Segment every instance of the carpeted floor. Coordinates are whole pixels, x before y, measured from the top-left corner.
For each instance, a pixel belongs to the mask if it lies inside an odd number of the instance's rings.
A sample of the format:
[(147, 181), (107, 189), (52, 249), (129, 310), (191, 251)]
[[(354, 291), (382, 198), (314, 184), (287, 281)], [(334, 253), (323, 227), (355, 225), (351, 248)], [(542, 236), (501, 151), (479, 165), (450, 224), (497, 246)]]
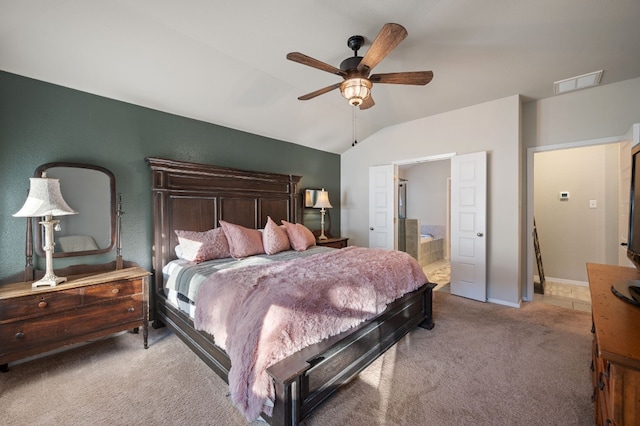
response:
[[(307, 422), (310, 426), (353, 425), (581, 425), (594, 424), (589, 367), (591, 346), (590, 317), (588, 313), (532, 302), (519, 309), (472, 301), (441, 292), (434, 292), (435, 328), (431, 331), (416, 329), (318, 409)], [(3, 425), (242, 425), (247, 423), (230, 403), (225, 384), (176, 337), (165, 329), (150, 331), (150, 348), (144, 351), (141, 336), (127, 333), (37, 360), (11, 366), (11, 372), (0, 375), (0, 398)]]

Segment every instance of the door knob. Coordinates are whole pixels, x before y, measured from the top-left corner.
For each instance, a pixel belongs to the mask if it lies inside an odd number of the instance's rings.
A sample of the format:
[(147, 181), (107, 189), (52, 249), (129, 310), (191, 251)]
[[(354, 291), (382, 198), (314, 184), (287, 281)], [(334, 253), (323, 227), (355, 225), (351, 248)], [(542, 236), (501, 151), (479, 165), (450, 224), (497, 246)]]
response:
[(484, 234), (482, 232), (478, 232), (477, 235), (479, 237), (483, 237)]
[(371, 232), (372, 231), (375, 229), (372, 227), (369, 228)]

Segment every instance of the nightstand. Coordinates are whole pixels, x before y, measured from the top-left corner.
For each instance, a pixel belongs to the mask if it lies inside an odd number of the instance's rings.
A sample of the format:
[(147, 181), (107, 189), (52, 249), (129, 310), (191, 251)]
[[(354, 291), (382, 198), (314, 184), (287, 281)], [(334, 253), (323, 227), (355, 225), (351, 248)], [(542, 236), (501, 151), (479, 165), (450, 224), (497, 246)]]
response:
[(32, 288), (30, 282), (14, 283), (0, 286), (0, 371), (7, 371), (8, 363), (65, 346), (98, 338), (124, 330), (142, 327), (144, 349), (148, 347), (148, 300), (149, 272), (139, 267), (133, 267), (96, 274), (86, 274), (67, 277), (67, 281), (54, 287)]
[(316, 245), (321, 246), (336, 248), (340, 249), (348, 246), (348, 238), (344, 237), (338, 237), (336, 238), (330, 238), (323, 240), (316, 239)]

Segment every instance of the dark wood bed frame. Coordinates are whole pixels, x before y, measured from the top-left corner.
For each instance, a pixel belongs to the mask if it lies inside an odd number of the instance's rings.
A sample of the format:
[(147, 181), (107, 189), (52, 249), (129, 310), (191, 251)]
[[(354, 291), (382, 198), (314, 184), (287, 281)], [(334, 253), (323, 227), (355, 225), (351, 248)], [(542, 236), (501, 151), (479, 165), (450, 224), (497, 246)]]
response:
[[(195, 330), (191, 319), (168, 302), (164, 296), (162, 267), (175, 257), (174, 249), (177, 244), (176, 229), (203, 231), (217, 227), (220, 219), (255, 229), (263, 228), (269, 215), (277, 224), (282, 219), (297, 223), (301, 206), (298, 184), (300, 180), (298, 176), (245, 171), (208, 165), (154, 158), (147, 158), (152, 174), (154, 233), (153, 253), (155, 314), (154, 326), (166, 325), (178, 336), (227, 383), (231, 363), (226, 353), (215, 345), (212, 336)], [(268, 368), (275, 387), (276, 398), (272, 416), (262, 416), (271, 425), (296, 425), (304, 421), (314, 408), (361, 371), (416, 326), (431, 329), (434, 325), (432, 318), (432, 291), (434, 284), (426, 283), (421, 287), (390, 304), (382, 314), (358, 327), (303, 349)]]

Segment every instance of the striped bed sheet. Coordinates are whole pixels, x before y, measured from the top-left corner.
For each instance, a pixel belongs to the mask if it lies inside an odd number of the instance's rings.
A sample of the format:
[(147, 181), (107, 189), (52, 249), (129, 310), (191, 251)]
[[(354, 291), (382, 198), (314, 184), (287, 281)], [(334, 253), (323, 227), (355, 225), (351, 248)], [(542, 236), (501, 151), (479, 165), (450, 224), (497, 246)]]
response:
[(170, 302), (193, 319), (195, 311), (195, 301), (199, 286), (212, 274), (223, 269), (238, 268), (254, 265), (263, 265), (273, 262), (286, 261), (328, 252), (337, 249), (321, 246), (314, 246), (304, 251), (289, 250), (272, 255), (261, 254), (241, 259), (228, 258), (206, 261), (198, 264), (182, 259), (173, 260), (163, 267), (164, 281), (165, 285), (164, 289), (165, 295)]

